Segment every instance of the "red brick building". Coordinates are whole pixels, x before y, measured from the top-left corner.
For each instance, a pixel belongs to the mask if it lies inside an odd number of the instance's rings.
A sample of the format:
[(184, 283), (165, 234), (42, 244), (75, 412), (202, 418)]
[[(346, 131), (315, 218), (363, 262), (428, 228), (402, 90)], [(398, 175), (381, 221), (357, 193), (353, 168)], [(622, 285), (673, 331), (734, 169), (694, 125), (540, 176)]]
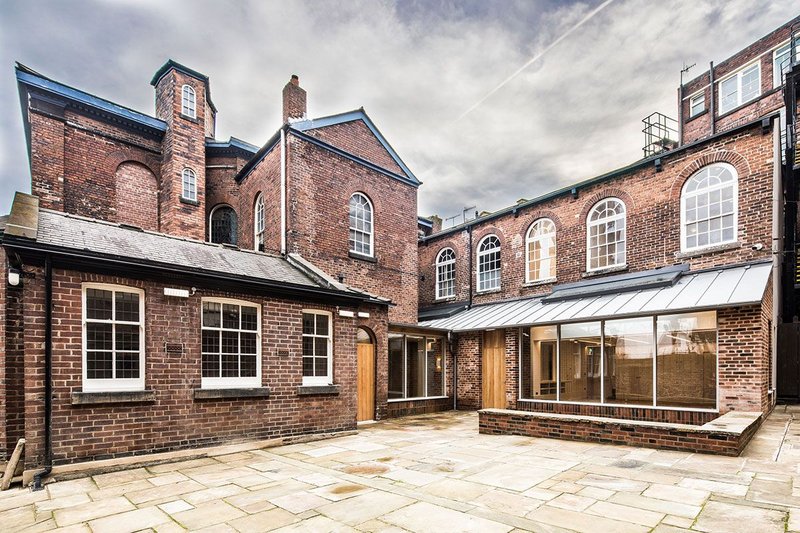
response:
[[(260, 148), (236, 138), (215, 140), (216, 111), (208, 76), (169, 60), (154, 75), (155, 117), (52, 80), (20, 64), (16, 69), (31, 167), (31, 194), (17, 193), (10, 215), (0, 220), (0, 387), (0, 459), (25, 437), (25, 481), (39, 481), (61, 464), (172, 450), (242, 439), (285, 438), (353, 430), (359, 421), (449, 409), (482, 409), (481, 430), (581, 438), (738, 454), (743, 439), (718, 428), (726, 413), (767, 413), (775, 401), (775, 325), (779, 319), (781, 253), (772, 253), (782, 215), (781, 131), (780, 88), (765, 90), (757, 104), (684, 118), (681, 145), (613, 171), (443, 230), (440, 219), (417, 218), (418, 181), (363, 109), (315, 119), (306, 116), (307, 95), (294, 75), (283, 89), (283, 124)], [(740, 59), (760, 58), (763, 77), (789, 30), (781, 28)], [(702, 77), (683, 86), (683, 107), (703, 86), (718, 87)], [(711, 76), (725, 77), (739, 68), (732, 63)], [(700, 436), (695, 429), (718, 424)]]

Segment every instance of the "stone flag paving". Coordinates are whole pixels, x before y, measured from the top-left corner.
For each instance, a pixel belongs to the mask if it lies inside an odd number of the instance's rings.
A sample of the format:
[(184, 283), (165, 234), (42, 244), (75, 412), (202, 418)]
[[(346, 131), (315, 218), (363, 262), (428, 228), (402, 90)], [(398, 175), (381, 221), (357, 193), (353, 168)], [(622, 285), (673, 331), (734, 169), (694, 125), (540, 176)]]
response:
[(511, 436), (477, 435), (477, 414), (452, 412), (386, 421), (361, 427), (358, 434), (326, 440), (139, 468), (49, 484), (43, 492), (15, 489), (0, 493), (0, 531), (124, 532), (129, 531), (175, 531), (254, 532), (258, 531), (371, 532), (419, 531), (484, 533), (518, 531), (603, 533), (700, 531), (761, 533), (800, 531), (800, 409), (779, 407), (770, 415), (742, 457), (736, 458)]

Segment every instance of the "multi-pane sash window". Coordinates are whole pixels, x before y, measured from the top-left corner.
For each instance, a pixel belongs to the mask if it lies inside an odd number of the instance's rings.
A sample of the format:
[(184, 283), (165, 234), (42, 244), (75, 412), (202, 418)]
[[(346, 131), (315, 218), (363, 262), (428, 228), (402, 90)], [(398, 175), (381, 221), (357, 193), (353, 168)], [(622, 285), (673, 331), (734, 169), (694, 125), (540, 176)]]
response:
[(372, 204), (366, 196), (360, 193), (356, 193), (350, 198), (349, 205), (349, 247), (350, 251), (358, 254), (369, 256), (373, 256), (373, 211)]
[(626, 212), (625, 205), (619, 200), (615, 198), (608, 198), (595, 205), (591, 210), (587, 218), (587, 270), (594, 270), (623, 265), (626, 261)]
[(499, 239), (494, 235), (490, 235), (481, 240), (478, 246), (477, 256), (478, 270), (478, 291), (486, 291), (500, 288), (501, 284), (501, 252)]
[(194, 89), (188, 85), (183, 85), (182, 90), (182, 104), (181, 113), (186, 116), (192, 118), (196, 118), (196, 95)]
[(222, 205), (214, 208), (210, 217), (210, 241), (213, 243), (224, 243), (237, 245), (237, 216), (235, 211), (229, 206)]
[(530, 227), (526, 236), (526, 252), (527, 256), (526, 281), (533, 282), (556, 278), (556, 228), (552, 220), (544, 218), (535, 221)]
[(735, 242), (738, 210), (737, 205), (737, 176), (734, 168), (726, 164), (714, 164), (703, 168), (688, 179), (683, 188), (681, 199), (681, 219), (682, 247), (684, 251), (698, 249), (703, 247)]
[(84, 359), (83, 364), (83, 391), (144, 390), (144, 292), (138, 289), (106, 285), (84, 284), (83, 291)]
[(690, 117), (697, 116), (705, 110), (705, 96), (703, 92), (690, 98)]
[(261, 387), (260, 348), (260, 306), (247, 302), (222, 299), (204, 299), (202, 303), (202, 379), (201, 383), (203, 388), (224, 388)]
[(265, 215), (265, 206), (263, 194), (259, 193), (256, 199), (254, 210), (254, 246), (255, 250), (260, 251), (264, 250)]
[(197, 180), (195, 172), (192, 169), (184, 168), (182, 174), (182, 198), (193, 201), (197, 201)]
[(732, 76), (720, 82), (719, 87), (719, 113), (723, 114), (759, 96), (760, 94), (760, 63), (757, 62), (741, 70)]
[[(785, 72), (788, 70), (791, 62), (791, 56), (790, 52), (791, 48), (791, 42), (788, 42), (777, 48), (773, 53), (773, 87), (776, 88), (783, 84)], [(795, 48), (795, 57), (800, 57), (800, 43), (798, 43)]]
[(442, 299), (449, 298), (455, 296), (455, 252), (450, 248), (445, 248), (439, 252), (436, 262), (436, 299)]
[(318, 311), (304, 311), (302, 317), (302, 348), (303, 370), (303, 385), (326, 385), (332, 383), (332, 315), (326, 312)]

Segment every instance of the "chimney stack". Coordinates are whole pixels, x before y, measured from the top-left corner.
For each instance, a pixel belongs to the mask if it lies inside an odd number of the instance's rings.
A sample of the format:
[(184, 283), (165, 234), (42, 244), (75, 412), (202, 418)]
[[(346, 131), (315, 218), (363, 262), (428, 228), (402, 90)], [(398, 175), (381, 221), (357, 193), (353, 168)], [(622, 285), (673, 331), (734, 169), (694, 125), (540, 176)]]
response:
[(306, 118), (306, 91), (299, 86), (299, 79), (297, 75), (292, 75), (290, 80), (283, 89), (282, 95), (283, 97), (283, 123), (287, 123), (291, 120), (302, 119)]

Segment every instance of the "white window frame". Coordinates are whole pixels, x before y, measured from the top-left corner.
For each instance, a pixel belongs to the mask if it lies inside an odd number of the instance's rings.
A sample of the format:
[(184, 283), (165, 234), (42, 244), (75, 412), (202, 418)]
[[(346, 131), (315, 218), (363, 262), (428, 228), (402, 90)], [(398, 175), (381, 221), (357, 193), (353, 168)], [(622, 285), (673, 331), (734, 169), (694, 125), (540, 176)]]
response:
[[(257, 388), (262, 386), (262, 338), (261, 331), (263, 318), (261, 305), (250, 301), (225, 298), (205, 297), (201, 299), (200, 307), (201, 345), (200, 349), (201, 353), (200, 363), (201, 369), (201, 389), (250, 388)], [(203, 304), (212, 303), (235, 305), (249, 307), (255, 307), (257, 311), (256, 348), (256, 377), (202, 377), (202, 330), (217, 331), (230, 331), (254, 333), (254, 330), (241, 330), (241, 309), (240, 313), (240, 329), (223, 328), (221, 320), (219, 328), (207, 327), (203, 324)]]
[(182, 184), (181, 197), (190, 201), (197, 201), (197, 176), (194, 170), (186, 166), (182, 171)]
[[(718, 115), (722, 115), (734, 110), (747, 103), (754, 101), (760, 97), (762, 93), (761, 84), (761, 66), (759, 57), (756, 61), (752, 62), (733, 73), (720, 80), (717, 84), (718, 104)], [(744, 73), (754, 67), (758, 70), (758, 92), (753, 96), (747, 100), (742, 100), (742, 78)], [(736, 96), (737, 97), (736, 104), (729, 108), (722, 110), (723, 103), (722, 84), (732, 79), (736, 78), (737, 87)]]
[[(783, 85), (784, 81), (780, 70), (780, 66), (777, 61), (778, 56), (782, 53), (791, 52), (791, 45), (791, 40), (787, 40), (774, 49), (772, 53), (773, 79), (773, 88), (777, 88)], [(795, 48), (795, 54), (800, 55), (800, 43), (798, 43)], [(791, 58), (791, 53), (790, 54), (789, 58)]]
[(187, 84), (183, 84), (181, 92), (181, 114), (190, 118), (195, 119), (196, 117), (196, 93), (193, 87)]
[[(437, 255), (435, 265), (436, 269), (435, 276), (435, 290), (436, 300), (442, 300), (455, 297), (456, 292), (455, 281), (456, 276), (455, 267), (456, 259), (454, 250), (450, 247), (445, 247)], [(445, 281), (452, 281), (452, 292), (447, 294), (442, 293), (440, 269), (452, 268), (452, 278)], [(444, 252), (450, 252), (451, 257), (447, 259), (443, 259)]]
[[(145, 386), (145, 308), (144, 302), (145, 294), (143, 289), (121, 285), (97, 283), (83, 283), (81, 288), (82, 298), (82, 392), (91, 392), (135, 391), (144, 390)], [(139, 378), (111, 378), (91, 379), (87, 378), (87, 326), (88, 322), (110, 324), (139, 325)], [(112, 319), (87, 319), (87, 289), (98, 289), (112, 292)], [(139, 297), (139, 322), (115, 321), (116, 314), (115, 295), (118, 292), (136, 293)], [(112, 373), (116, 374), (116, 329), (112, 326)]]
[[(721, 246), (728, 244), (737, 242), (738, 238), (738, 185), (739, 177), (735, 167), (727, 163), (713, 163), (703, 167), (693, 174), (686, 180), (681, 189), (680, 206), (680, 225), (681, 247), (681, 252), (691, 252)], [(705, 171), (708, 167), (720, 166), (726, 168), (733, 174), (733, 237), (729, 240), (724, 240), (718, 243), (708, 244), (689, 248), (686, 244), (687, 237), (686, 226), (686, 200), (690, 197), (702, 192), (725, 188), (728, 184), (714, 186), (686, 193), (686, 187), (699, 173)]]
[[(706, 110), (705, 103), (705, 93), (704, 91), (689, 97), (689, 118), (692, 118), (701, 114)], [(693, 109), (697, 100), (700, 100), (702, 103), (702, 109), (696, 112), (693, 112)]]
[(265, 205), (263, 193), (259, 192), (254, 203), (254, 221), (253, 225), (254, 231), (254, 250), (259, 251), (259, 244), (265, 245)]
[[(334, 328), (333, 313), (317, 309), (303, 309), (301, 316), (301, 339), (306, 337), (319, 338), (327, 338), (327, 376), (302, 376), (302, 386), (320, 386), (333, 384), (333, 332)], [(328, 335), (325, 337), (315, 334), (307, 334), (302, 331), (302, 314), (323, 315), (328, 317)], [(301, 370), (302, 368), (302, 359), (304, 355), (302, 351), (302, 341), (301, 344)]]
[[(352, 194), (348, 202), (348, 247), (349, 251), (355, 254), (370, 257), (374, 257), (375, 249), (374, 251), (375, 214), (374, 205), (368, 196), (361, 192), (357, 192)], [(369, 215), (370, 231), (368, 232), (358, 229), (350, 224), (350, 219), (349, 215), (350, 205), (356, 197), (360, 197), (364, 199), (369, 207)], [(355, 231), (361, 234), (368, 235), (369, 253), (365, 253), (361, 251), (357, 251), (350, 243), (349, 236), (349, 231)]]
[[(617, 197), (606, 197), (595, 203), (589, 211), (586, 217), (586, 266), (587, 272), (596, 271), (601, 271), (613, 268), (618, 268), (626, 266), (627, 262), (627, 238), (628, 234), (627, 229), (627, 207), (624, 201)], [(617, 263), (615, 258), (615, 263), (591, 268), (591, 252), (592, 248), (590, 227), (600, 224), (618, 220), (622, 220), (624, 224), (623, 230), (624, 236), (621, 242), (624, 246), (623, 259), (621, 263)], [(614, 216), (594, 221), (590, 220), (593, 212), (602, 204), (609, 201), (615, 201), (620, 203), (623, 209), (622, 213)]]
[[(542, 258), (539, 260), (548, 259), (552, 260), (556, 265), (557, 255), (557, 229), (553, 220), (547, 217), (543, 217), (535, 220), (529, 227), (526, 233), (525, 244), (525, 279), (526, 283), (539, 282), (547, 281), (556, 279), (558, 275), (540, 277), (535, 279), (531, 277), (530, 266), (531, 259), (530, 254), (530, 245), (537, 241), (542, 241), (546, 237), (552, 235), (554, 247), (554, 254), (552, 257)], [(536, 236), (532, 236), (535, 227), (548, 222), (552, 227), (552, 233)]]
[[(490, 234), (483, 237), (478, 243), (476, 250), (476, 293), (482, 293), (495, 291), (502, 289), (502, 244), (499, 238), (496, 234)], [(497, 269), (499, 273), (496, 286), (485, 288), (481, 288), (481, 257), (497, 252), (499, 255), (498, 261), (499, 265)], [(497, 246), (489, 250), (481, 250), (484, 242), (491, 238), (497, 239)]]

